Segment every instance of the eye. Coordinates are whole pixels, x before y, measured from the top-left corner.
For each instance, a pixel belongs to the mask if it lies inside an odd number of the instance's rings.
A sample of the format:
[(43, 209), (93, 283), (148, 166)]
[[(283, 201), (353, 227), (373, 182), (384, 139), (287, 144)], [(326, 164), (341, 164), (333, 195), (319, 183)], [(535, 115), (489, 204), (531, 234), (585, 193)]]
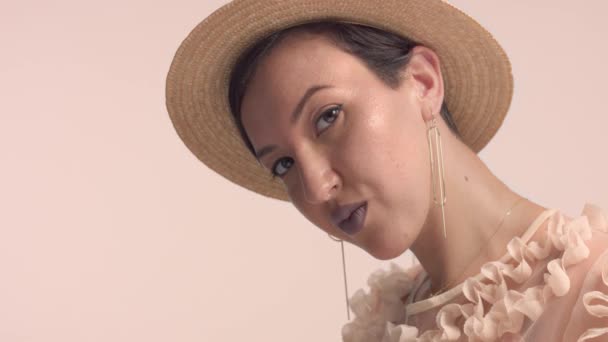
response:
[[(281, 177), (286, 173), (288, 168), (293, 164), (293, 159), (289, 157), (284, 157), (286, 158), (281, 158), (273, 165), (272, 170), (272, 177), (274, 178), (278, 176)], [(285, 169), (285, 171), (280, 171), (280, 169)]]
[[(337, 105), (320, 114), (316, 122), (318, 128), (318, 124), (325, 121), (325, 122), (330, 123), (324, 127), (326, 128), (318, 129), (319, 134), (325, 130), (329, 126), (333, 123), (342, 109), (342, 105)], [(293, 164), (293, 159), (289, 157), (285, 157), (277, 160), (273, 166), (271, 170), (272, 178), (278, 177), (282, 177), (288, 170)]]
[[(332, 123), (334, 122), (342, 108), (342, 105), (337, 105), (339, 106), (335, 106), (324, 112), (320, 115), (316, 122), (318, 128), (319, 124), (319, 123), (324, 122), (324, 121), (329, 123), (329, 124), (325, 126), (327, 127)], [(317, 129), (319, 133), (325, 130), (325, 128), (321, 129)]]

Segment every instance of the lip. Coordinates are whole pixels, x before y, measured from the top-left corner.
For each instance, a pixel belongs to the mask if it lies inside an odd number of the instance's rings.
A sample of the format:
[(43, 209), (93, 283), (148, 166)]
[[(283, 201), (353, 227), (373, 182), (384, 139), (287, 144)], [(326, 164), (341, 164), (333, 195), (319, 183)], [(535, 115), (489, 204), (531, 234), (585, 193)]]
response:
[(348, 205), (340, 206), (332, 212), (331, 217), (333, 223), (346, 233), (350, 235), (354, 235), (355, 234), (362, 229), (365, 219), (367, 211), (367, 202), (365, 201), (360, 202)]

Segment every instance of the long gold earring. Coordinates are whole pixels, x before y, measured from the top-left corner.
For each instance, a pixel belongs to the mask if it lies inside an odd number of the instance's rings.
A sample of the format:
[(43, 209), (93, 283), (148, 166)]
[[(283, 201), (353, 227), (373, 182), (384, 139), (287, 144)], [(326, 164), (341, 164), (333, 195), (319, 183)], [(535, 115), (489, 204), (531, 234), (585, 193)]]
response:
[[(437, 126), (436, 118), (433, 116), (427, 131), (427, 137), (429, 148), (429, 152), (431, 168), (431, 174), (433, 194), (433, 200), (435, 204), (439, 204), (441, 209), (444, 234), (444, 238), (447, 238), (447, 235), (445, 219), (445, 206), (447, 199), (445, 189), (445, 176), (443, 155), (441, 137), (439, 130)], [(439, 201), (437, 195), (436, 188), (439, 187)]]
[(347, 320), (350, 321), (350, 307), (348, 293), (347, 280), (346, 267), (345, 260), (344, 245), (343, 240), (334, 237), (330, 234), (328, 232), (328, 235), (331, 239), (335, 241), (340, 242), (341, 246), (342, 260), (343, 273), (344, 283), (344, 287), (346, 303)]

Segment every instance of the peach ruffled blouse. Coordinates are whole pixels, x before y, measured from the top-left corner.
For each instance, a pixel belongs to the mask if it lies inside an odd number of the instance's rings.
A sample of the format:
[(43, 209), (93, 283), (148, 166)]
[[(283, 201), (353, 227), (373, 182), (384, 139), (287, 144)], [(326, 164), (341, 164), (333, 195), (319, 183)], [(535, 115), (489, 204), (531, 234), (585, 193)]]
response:
[[(429, 287), (428, 276), (419, 263), (405, 271), (393, 262), (389, 270), (379, 269), (371, 274), (367, 282), (370, 290), (358, 289), (350, 299), (350, 305), (355, 317), (342, 327), (343, 342), (463, 341), (544, 341), (583, 342), (608, 341), (608, 215), (595, 205), (587, 203), (579, 217), (572, 219), (566, 217), (557, 209), (547, 209), (538, 216), (521, 237), (515, 237), (507, 244), (507, 253), (499, 260), (485, 263), (477, 275), (467, 278), (463, 283), (437, 296), (425, 298)], [(535, 234), (542, 225), (545, 234)]]

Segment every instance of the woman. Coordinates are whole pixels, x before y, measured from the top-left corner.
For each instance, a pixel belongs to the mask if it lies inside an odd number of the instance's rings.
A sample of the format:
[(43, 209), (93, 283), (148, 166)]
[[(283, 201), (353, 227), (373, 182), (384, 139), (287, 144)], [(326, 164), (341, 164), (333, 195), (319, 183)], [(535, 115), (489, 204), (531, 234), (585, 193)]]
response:
[(572, 218), (533, 202), (512, 191), (489, 170), (477, 155), (499, 128), (509, 107), (513, 88), (508, 58), (493, 37), (471, 18), (445, 2), (424, 0), (382, 1), (381, 6), (365, 0), (329, 1), (281, 1), (241, 0), (222, 7), (195, 28), (177, 52), (167, 79), (167, 106), (176, 129), (190, 150), (204, 163), (233, 182), (266, 196), (289, 201), (312, 223), (330, 235), (359, 247), (377, 259), (392, 259), (411, 249), (421, 263), (405, 271), (397, 267), (370, 275), (370, 292), (359, 290), (352, 296), (350, 305), (356, 317), (342, 328), (344, 341), (575, 341), (608, 339), (608, 306), (600, 300), (608, 301), (608, 218), (598, 207), (588, 204), (580, 217)]

